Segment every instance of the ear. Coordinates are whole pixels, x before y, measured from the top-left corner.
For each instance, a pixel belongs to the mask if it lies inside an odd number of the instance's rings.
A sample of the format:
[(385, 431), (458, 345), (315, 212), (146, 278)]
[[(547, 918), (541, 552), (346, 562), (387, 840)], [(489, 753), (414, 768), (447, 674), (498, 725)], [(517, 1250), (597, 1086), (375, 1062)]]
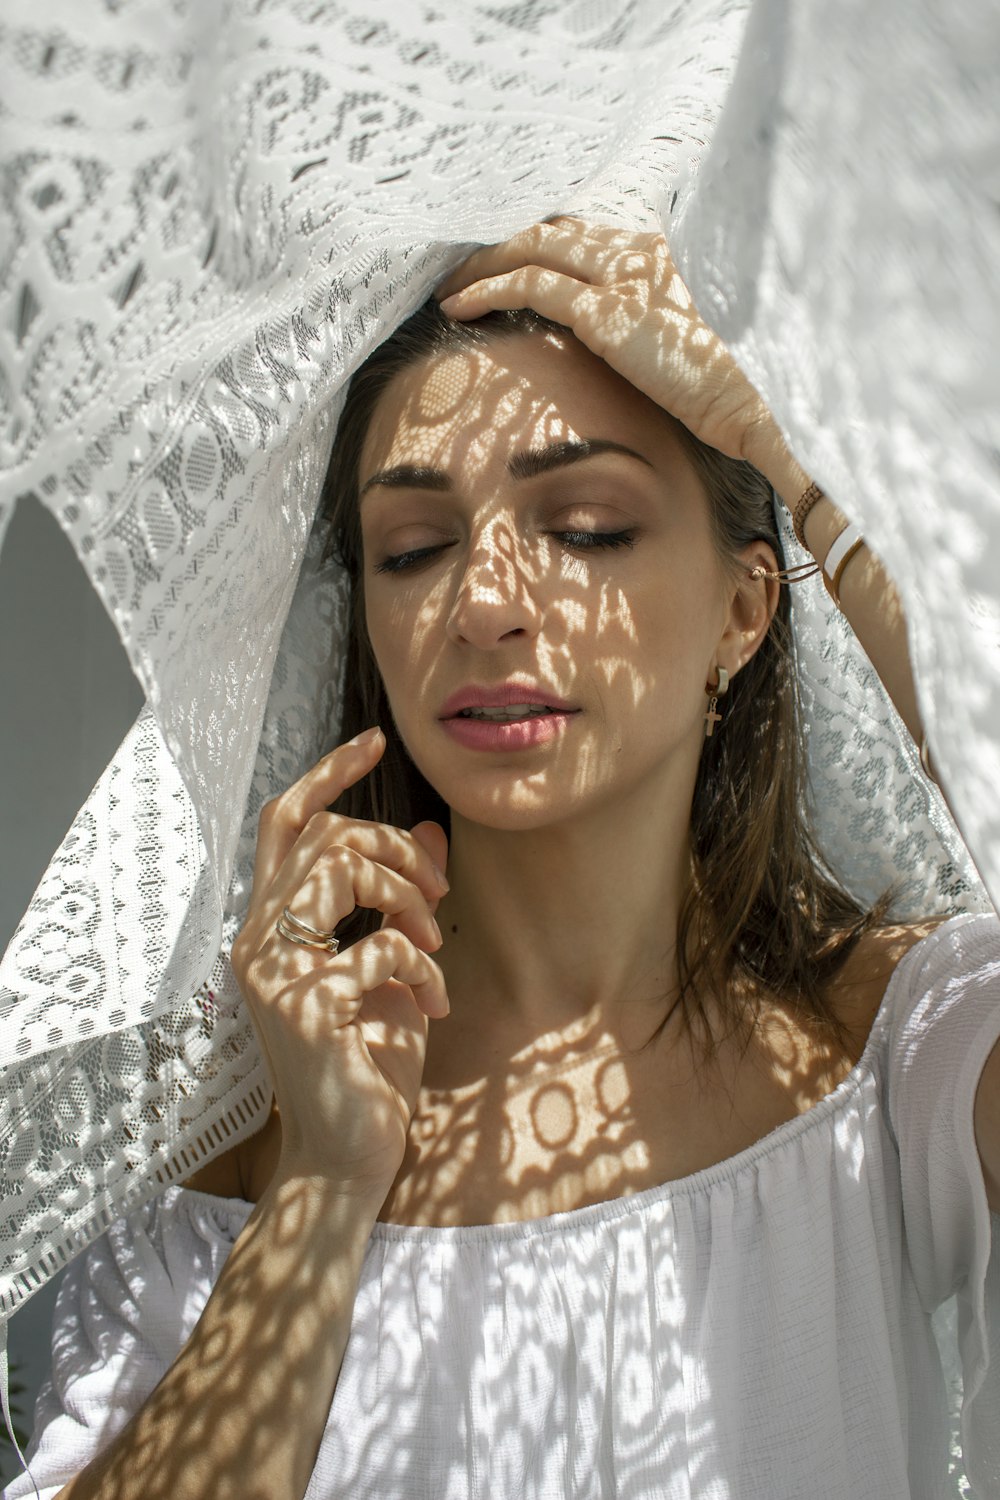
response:
[(766, 573), (776, 573), (779, 565), (775, 552), (765, 540), (754, 540), (738, 554), (739, 571), (733, 584), (728, 619), (717, 649), (716, 660), (733, 676), (751, 659), (765, 638), (778, 603), (781, 584), (774, 579), (766, 577), (752, 578), (750, 573), (760, 566)]

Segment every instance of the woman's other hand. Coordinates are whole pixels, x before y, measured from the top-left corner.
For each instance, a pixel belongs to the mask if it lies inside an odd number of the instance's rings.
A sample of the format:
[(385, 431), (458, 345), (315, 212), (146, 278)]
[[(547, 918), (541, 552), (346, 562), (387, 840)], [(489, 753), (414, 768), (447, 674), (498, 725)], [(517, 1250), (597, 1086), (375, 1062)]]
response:
[(450, 275), (436, 293), (447, 315), (470, 321), (494, 309), (528, 308), (571, 329), (579, 340), (625, 379), (685, 425), (701, 441), (731, 457), (757, 462), (757, 455), (771, 455), (780, 436), (766, 404), (733, 359), (724, 343), (701, 319), (662, 236), (589, 225), (575, 218), (562, 217), (534, 226), (497, 245), (478, 250)]
[[(433, 914), (448, 885), (440, 871), (447, 857), (447, 839), (438, 824), (424, 823), (411, 832), (334, 815), (327, 810), (345, 788), (369, 773), (385, 749), (384, 735), (377, 731), (340, 746), (261, 812), (252, 895), (245, 923), (234, 944), (231, 960), (269, 1068), (281, 1122), (281, 1152), (277, 1175), (324, 1177), (365, 1194), (389, 1189), (400, 1166), (424, 1068), (429, 1017), (446, 1016), (449, 1007), (442, 972), (429, 956), (442, 942)], [(285, 907), (310, 928), (331, 932), (358, 905), (383, 912), (382, 928), (338, 953), (292, 943), (275, 929)]]

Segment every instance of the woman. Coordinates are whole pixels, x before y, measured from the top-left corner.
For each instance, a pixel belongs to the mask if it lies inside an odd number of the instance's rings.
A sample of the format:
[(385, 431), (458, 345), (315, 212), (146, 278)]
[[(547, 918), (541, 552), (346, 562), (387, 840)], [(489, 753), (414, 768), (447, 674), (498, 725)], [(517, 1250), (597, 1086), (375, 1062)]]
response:
[[(780, 551), (769, 487), (790, 507), (840, 601), (916, 741), (922, 740), (898, 602), (881, 568), (792, 458), (759, 398), (693, 308), (663, 241), (558, 219), (474, 256), (441, 290), (443, 316), (424, 309), (354, 377), (328, 482), (332, 537), (355, 582), (346, 730), (353, 735), (264, 811), (250, 908), (232, 958), (274, 1079), (275, 1106), (265, 1130), (111, 1232), (65, 1291), (56, 1380), (34, 1470), (66, 1479), (61, 1496), (381, 1495), (939, 1496), (947, 1492), (948, 1417), (929, 1314), (959, 1283), (981, 1284), (991, 1209), (1000, 1210), (1000, 974), (993, 918), (895, 928), (855, 903), (824, 870), (807, 834)], [(966, 1464), (984, 1494), (994, 1459), (981, 1409), (968, 1418)], [(83, 1373), (66, 1350), (87, 1321), (101, 1357)], [(529, 308), (466, 332), (446, 322)], [(117, 1332), (108, 1332), (107, 1301), (128, 1286)], [(989, 1387), (988, 1348), (969, 1399)]]

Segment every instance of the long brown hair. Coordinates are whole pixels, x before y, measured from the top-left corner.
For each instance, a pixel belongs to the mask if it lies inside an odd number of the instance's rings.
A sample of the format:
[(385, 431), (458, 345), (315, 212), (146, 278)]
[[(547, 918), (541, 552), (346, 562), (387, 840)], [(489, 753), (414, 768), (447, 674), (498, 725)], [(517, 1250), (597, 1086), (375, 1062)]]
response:
[[(722, 730), (706, 740), (695, 785), (690, 826), (691, 880), (680, 914), (677, 941), (679, 988), (674, 1001), (692, 1035), (695, 1020), (707, 1021), (702, 992), (711, 991), (731, 1033), (743, 1032), (765, 995), (778, 996), (820, 1031), (843, 1043), (845, 1032), (829, 1000), (829, 985), (861, 935), (884, 916), (889, 897), (866, 910), (839, 884), (820, 853), (810, 825), (788, 589), (783, 587), (767, 637), (730, 685)], [(398, 373), (435, 352), (564, 329), (529, 311), (494, 312), (466, 325), (448, 319), (431, 299), (374, 351), (350, 382), (321, 501), (328, 528), (327, 551), (344, 566), (349, 582), (349, 623), (342, 739), (378, 723), (386, 734), (387, 749), (372, 774), (343, 794), (336, 812), (406, 828), (430, 818), (450, 829), (450, 810), (410, 760), (397, 731), (365, 627), (363, 564), (358, 491), (361, 450), (378, 400)], [(718, 553), (734, 565), (740, 550), (757, 539), (768, 542), (784, 566), (770, 484), (756, 469), (704, 445), (678, 422), (677, 430), (707, 492)], [(359, 910), (337, 931), (352, 941), (378, 926), (378, 914)], [(716, 1048), (711, 1026), (701, 1026), (706, 1057)]]

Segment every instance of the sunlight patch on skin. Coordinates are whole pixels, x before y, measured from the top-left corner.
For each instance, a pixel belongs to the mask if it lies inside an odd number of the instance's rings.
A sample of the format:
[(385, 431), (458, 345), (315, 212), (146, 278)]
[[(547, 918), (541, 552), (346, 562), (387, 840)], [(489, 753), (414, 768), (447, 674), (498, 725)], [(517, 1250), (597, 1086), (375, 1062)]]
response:
[(627, 1104), (629, 1096), (629, 1085), (626, 1067), (621, 1058), (614, 1057), (598, 1069), (596, 1084), (597, 1093), (601, 1107), (611, 1119)]
[(681, 310), (686, 311), (692, 306), (692, 300), (689, 291), (679, 274), (675, 273), (671, 280), (668, 291), (671, 298)]
[[(582, 601), (573, 601), (567, 599), (560, 604), (559, 613), (567, 628), (568, 632), (578, 631), (582, 633), (586, 629), (589, 616), (587, 606)], [(571, 570), (575, 570), (579, 575), (584, 572), (586, 565), (583, 559), (567, 559), (564, 563), (564, 575), (571, 575)]]
[(530, 1103), (530, 1115), (535, 1138), (541, 1147), (552, 1151), (569, 1147), (578, 1133), (579, 1125), (573, 1094), (566, 1083), (547, 1084), (536, 1091)]
[[(655, 1024), (652, 988), (645, 992), (645, 1007), (621, 1013), (619, 1026), (597, 1012), (528, 1038), (516, 1027), (493, 1033), (489, 1047), (428, 1056), (430, 1069), (415, 1110), (404, 1165), (380, 1216), (389, 1222), (420, 1224), (505, 1223), (565, 1211), (659, 1186), (724, 1161), (814, 1105), (835, 1088), (860, 1056), (876, 1009), (895, 964), (935, 923), (869, 933), (848, 961), (840, 989), (843, 1017), (855, 1039), (848, 1054), (815, 1042), (788, 1007), (772, 1005), (745, 1061), (738, 1046), (723, 1046), (708, 1087), (682, 1052), (666, 1043), (641, 1051)], [(271, 1132), (272, 1156), (253, 1180), (249, 1196), (256, 1202), (277, 1162), (277, 1149)]]
[(431, 367), (426, 379), (408, 403), (402, 419), (407, 427), (418, 433), (428, 432), (432, 426), (446, 433), (449, 418), (461, 424), (463, 411), (470, 400), (480, 405), (482, 365), (471, 352), (456, 355)]
[(624, 677), (623, 691), (631, 693), (631, 708), (638, 708), (647, 692), (654, 692), (656, 687), (655, 681), (648, 684), (639, 684), (626, 665), (620, 661), (609, 659), (601, 663), (601, 670), (604, 675), (604, 680), (609, 687), (615, 687), (619, 677)]
[(637, 641), (637, 634), (626, 596), (620, 588), (615, 591), (613, 585), (607, 584), (601, 589), (597, 620), (597, 628), (599, 636), (607, 635), (614, 629), (618, 629), (632, 642)]

